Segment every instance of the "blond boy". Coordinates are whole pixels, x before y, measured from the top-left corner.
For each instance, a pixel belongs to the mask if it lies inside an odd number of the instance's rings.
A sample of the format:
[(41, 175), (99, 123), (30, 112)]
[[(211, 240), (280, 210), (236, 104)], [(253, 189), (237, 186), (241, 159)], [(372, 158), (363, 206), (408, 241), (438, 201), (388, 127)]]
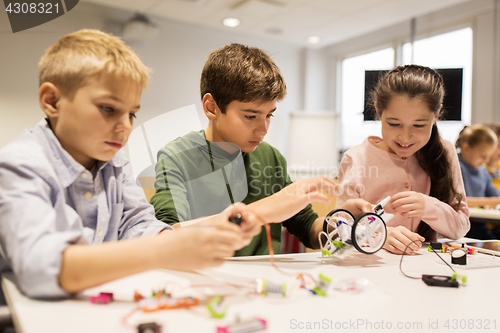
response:
[[(140, 105), (140, 97), (149, 80), (148, 70), (130, 48), (117, 38), (96, 30), (82, 30), (65, 36), (47, 50), (39, 63), (40, 72), (39, 103), (46, 116), (33, 130), (28, 130), (0, 151), (0, 240), (2, 256), (16, 276), (20, 288), (30, 297), (63, 297), (90, 287), (132, 274), (155, 268), (164, 268), (185, 270), (221, 264), (224, 257), (233, 255), (234, 251), (247, 244), (260, 228), (253, 214), (245, 210), (242, 204), (233, 206), (222, 213), (200, 223), (206, 228), (186, 228), (176, 231), (155, 219), (153, 209), (147, 202), (141, 189), (136, 186), (128, 164), (120, 150), (127, 141)], [(243, 213), (244, 222), (241, 228), (227, 221), (235, 213)]]

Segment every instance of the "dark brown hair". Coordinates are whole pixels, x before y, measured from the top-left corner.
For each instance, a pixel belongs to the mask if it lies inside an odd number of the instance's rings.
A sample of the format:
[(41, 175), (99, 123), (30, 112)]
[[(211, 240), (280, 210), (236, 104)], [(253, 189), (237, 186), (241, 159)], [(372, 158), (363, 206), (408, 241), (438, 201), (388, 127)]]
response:
[(279, 69), (267, 54), (263, 50), (253, 47), (248, 47), (237, 43), (233, 43), (211, 53), (204, 67), (201, 75), (200, 90), (202, 99), (207, 92), (211, 94), (220, 110), (224, 113), (228, 104), (235, 100), (240, 102), (261, 101), (265, 102), (276, 99), (280, 102), (286, 95), (286, 85)]
[[(393, 97), (398, 96), (403, 96), (409, 99), (417, 99), (427, 104), (430, 111), (435, 114), (440, 111), (443, 101), (445, 93), (443, 79), (440, 74), (431, 68), (414, 65), (398, 66), (385, 75), (379, 82), (373, 93), (373, 99), (376, 103), (377, 110), (381, 113), (385, 110)], [(431, 182), (430, 196), (434, 197), (458, 210), (462, 196), (453, 186), (453, 177), (451, 167), (451, 163), (448, 159), (447, 155), (439, 134), (436, 124), (434, 124), (432, 128), (431, 136), (427, 144), (416, 153), (417, 160), (424, 171), (430, 176)], [(427, 239), (429, 235), (430, 228), (426, 223), (421, 223), (416, 231)], [(455, 198), (459, 201), (453, 205), (452, 202)]]

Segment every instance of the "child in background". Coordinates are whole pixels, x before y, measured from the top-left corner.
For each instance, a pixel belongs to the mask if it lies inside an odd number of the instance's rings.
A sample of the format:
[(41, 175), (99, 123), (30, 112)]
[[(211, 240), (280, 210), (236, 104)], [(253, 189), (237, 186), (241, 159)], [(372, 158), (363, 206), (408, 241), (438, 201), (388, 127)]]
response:
[[(493, 131), (487, 127), (482, 125), (465, 126), (460, 133), (455, 146), (460, 150), (459, 157), (466, 194), (469, 207), (486, 206), (490, 206), (494, 207), (500, 203), (500, 192), (493, 184), (492, 179), (484, 165), (497, 148), (497, 137)], [(498, 237), (483, 223), (475, 223), (471, 220), (471, 228), (466, 237), (481, 239), (493, 239)]]
[(496, 134), (498, 143), (497, 148), (491, 156), (489, 160), (485, 166), (492, 178), (492, 180), (496, 188), (500, 190), (500, 125), (492, 123), (483, 124), (492, 130)]
[[(430, 241), (437, 237), (436, 232), (448, 238), (457, 239), (464, 236), (469, 229), (469, 214), (465, 199), (465, 193), (456, 152), (453, 145), (440, 137), (436, 123), (441, 111), (444, 94), (443, 79), (437, 72), (429, 68), (413, 65), (396, 67), (381, 79), (373, 93), (373, 98), (375, 109), (381, 121), (382, 137), (368, 137), (361, 145), (351, 148), (345, 153), (340, 166), (339, 179), (344, 191), (338, 198), (337, 207), (350, 198), (362, 198), (374, 204), (391, 195), (386, 211), (395, 214), (394, 218), (388, 222), (388, 235), (384, 248), (390, 252), (400, 254), (413, 240)], [(417, 242), (408, 247), (410, 252), (419, 250), (421, 244)]]
[[(40, 121), (33, 130), (27, 130), (19, 137), (0, 150), (0, 253), (15, 274), (19, 288), (30, 297), (64, 297), (87, 288), (150, 269), (162, 268), (186, 270), (221, 264), (226, 256), (232, 256), (236, 250), (248, 244), (261, 227), (254, 215), (239, 204), (200, 224), (207, 228), (184, 228), (179, 231), (170, 231), (171, 227), (155, 219), (153, 207), (148, 204), (143, 191), (134, 183), (129, 164), (120, 148), (126, 143), (132, 129), (133, 121), (140, 107), (140, 97), (149, 80), (149, 71), (129, 47), (117, 38), (96, 30), (82, 30), (63, 37), (46, 51), (39, 64), (39, 103), (47, 118)], [(242, 228), (227, 220), (240, 212), (243, 216)]]
[[(498, 145), (496, 151), (491, 155), (490, 159), (485, 166), (489, 173), (496, 188), (500, 190), (500, 125), (495, 123), (485, 123), (484, 125), (493, 130), (497, 136)], [(491, 223), (486, 223), (487, 227), (492, 230), (493, 233), (497, 239), (500, 238), (500, 225)], [(498, 206), (495, 207), (498, 208)]]

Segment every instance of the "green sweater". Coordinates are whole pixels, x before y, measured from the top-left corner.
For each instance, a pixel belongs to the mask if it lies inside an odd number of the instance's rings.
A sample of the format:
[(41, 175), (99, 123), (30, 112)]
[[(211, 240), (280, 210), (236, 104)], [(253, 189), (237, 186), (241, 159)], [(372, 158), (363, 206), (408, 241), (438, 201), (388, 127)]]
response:
[[(238, 150), (233, 154), (206, 140), (204, 131), (193, 132), (170, 142), (158, 152), (158, 161), (155, 168), (156, 174), (155, 188), (156, 192), (150, 200), (155, 209), (157, 219), (172, 224), (219, 213), (232, 203), (241, 201), (247, 205), (273, 194), (290, 184), (291, 180), (287, 173), (286, 161), (279, 151), (263, 141), (252, 153), (242, 153)], [(279, 253), (281, 237), (281, 225), (287, 228), (289, 232), (297, 237), (305, 246), (310, 247), (309, 230), (318, 216), (309, 205), (296, 215), (281, 223), (270, 224), (274, 252)], [(236, 252), (236, 256), (269, 254), (265, 229), (262, 226), (262, 232), (254, 238), (249, 245)]]

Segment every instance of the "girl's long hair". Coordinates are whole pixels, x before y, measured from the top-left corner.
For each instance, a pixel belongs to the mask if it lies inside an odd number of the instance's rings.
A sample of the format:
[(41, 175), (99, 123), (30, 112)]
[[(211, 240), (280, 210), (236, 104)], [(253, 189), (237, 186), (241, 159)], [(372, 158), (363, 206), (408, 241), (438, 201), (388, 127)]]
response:
[[(409, 99), (417, 99), (422, 101), (427, 104), (429, 110), (435, 114), (439, 111), (442, 105), (445, 93), (443, 79), (440, 74), (431, 68), (414, 65), (408, 65), (404, 66), (400, 66), (392, 70), (381, 79), (373, 93), (372, 98), (380, 112), (386, 109), (392, 98), (396, 96), (403, 96)], [(429, 176), (431, 180), (430, 196), (434, 197), (458, 210), (462, 198), (461, 194), (457, 192), (453, 184), (453, 178), (451, 165), (439, 134), (436, 124), (434, 124), (432, 128), (431, 136), (427, 144), (416, 153), (416, 157), (421, 167)], [(421, 222), (416, 232), (428, 239), (434, 231), (425, 223)], [(457, 199), (458, 202), (453, 203), (453, 199)]]

